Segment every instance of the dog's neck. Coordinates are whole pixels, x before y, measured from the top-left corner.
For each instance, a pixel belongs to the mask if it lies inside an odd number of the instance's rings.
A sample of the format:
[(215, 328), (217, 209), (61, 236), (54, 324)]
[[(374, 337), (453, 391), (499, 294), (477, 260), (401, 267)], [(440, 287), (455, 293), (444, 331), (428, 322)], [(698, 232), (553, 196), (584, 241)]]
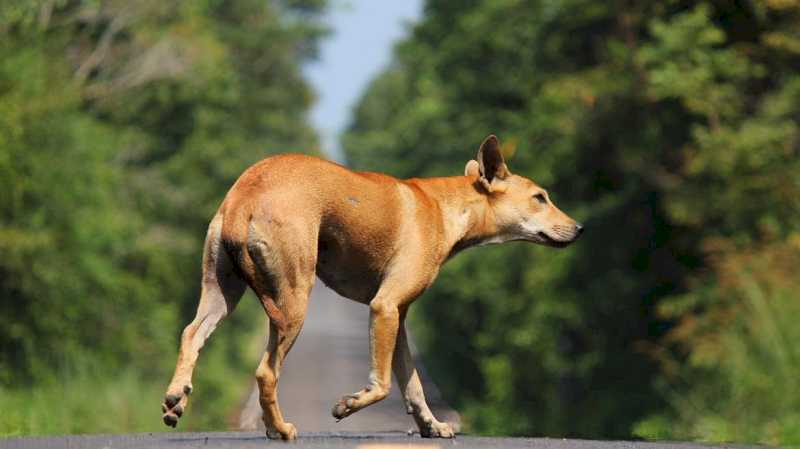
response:
[(449, 258), (461, 251), (470, 247), (503, 242), (509, 239), (502, 235), (498, 228), (488, 195), (482, 191), (476, 177), (464, 176), (452, 176), (454, 177), (428, 178), (409, 180), (415, 184), (432, 200), (438, 205), (444, 235), (443, 248), (445, 258)]

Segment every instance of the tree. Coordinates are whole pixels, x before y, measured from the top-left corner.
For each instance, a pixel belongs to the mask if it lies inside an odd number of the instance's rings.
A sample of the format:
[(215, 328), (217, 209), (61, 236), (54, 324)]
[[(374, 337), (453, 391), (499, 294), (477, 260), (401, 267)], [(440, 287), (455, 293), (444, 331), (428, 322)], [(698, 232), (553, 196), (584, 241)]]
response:
[[(674, 405), (704, 386), (685, 354), (697, 351), (707, 341), (678, 332), (690, 323), (724, 313), (712, 306), (724, 294), (723, 277), (709, 258), (718, 239), (759, 247), (767, 234), (771, 241), (784, 241), (797, 233), (797, 162), (796, 39), (789, 30), (798, 27), (796, 2), (758, 2), (746, 5), (718, 2), (605, 3), (575, 0), (552, 2), (508, 0), (501, 1), (427, 2), (423, 19), (396, 51), (394, 64), (373, 82), (356, 109), (354, 120), (343, 141), (348, 159), (356, 168), (386, 170), (398, 176), (455, 175), (485, 134), (496, 132), (506, 144), (510, 168), (548, 187), (557, 204), (587, 225), (580, 243), (560, 253), (523, 244), (470, 251), (449, 263), (412, 317), (428, 363), (446, 394), (465, 414), (473, 429), (481, 432), (629, 438), (634, 425), (647, 415), (664, 424), (662, 435), (755, 440), (767, 437), (763, 432), (727, 435), (678, 430), (677, 423), (712, 411), (701, 408), (693, 415)], [(717, 387), (730, 382), (732, 369), (721, 374)], [(676, 387), (673, 369), (688, 370)], [(733, 245), (732, 257), (748, 250)], [(736, 336), (752, 342), (745, 332)]]
[[(205, 227), (233, 181), (248, 165), (274, 152), (291, 150), (317, 152), (317, 138), (304, 117), (314, 97), (300, 73), (300, 63), (315, 56), (316, 42), (325, 32), (320, 20), (324, 0), (289, 0), (266, 3), (254, 0), (185, 2), (44, 1), (3, 3), (0, 7), (0, 211), (0, 249), (5, 254), (0, 264), (0, 392), (32, 397), (34, 388), (73, 382), (77, 372), (89, 372), (97, 390), (122, 378), (119, 373), (137, 373), (131, 403), (121, 405), (125, 412), (111, 413), (112, 405), (76, 411), (80, 414), (122, 415), (119, 426), (125, 426), (124, 417), (139, 412), (141, 396), (163, 388), (173, 364), (180, 329), (193, 317), (199, 291), (200, 257)], [(235, 315), (236, 324), (209, 347), (207, 372), (253, 368), (258, 360), (246, 358), (243, 340), (252, 338), (257, 320)], [(223, 406), (238, 401), (239, 389), (221, 376), (206, 383), (208, 410), (199, 411), (195, 425), (223, 426), (228, 413)], [(124, 430), (90, 417), (74, 424), (36, 428), (36, 410), (29, 410), (16, 430), (0, 419), (0, 432)]]

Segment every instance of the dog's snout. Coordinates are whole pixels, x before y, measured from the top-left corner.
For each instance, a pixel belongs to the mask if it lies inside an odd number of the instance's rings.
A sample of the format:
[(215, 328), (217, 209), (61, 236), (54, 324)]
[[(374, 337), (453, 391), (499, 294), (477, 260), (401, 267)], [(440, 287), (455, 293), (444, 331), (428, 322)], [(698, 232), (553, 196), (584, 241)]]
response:
[(584, 226), (580, 223), (576, 222), (575, 225), (575, 229), (576, 235), (580, 235), (582, 234), (584, 230)]

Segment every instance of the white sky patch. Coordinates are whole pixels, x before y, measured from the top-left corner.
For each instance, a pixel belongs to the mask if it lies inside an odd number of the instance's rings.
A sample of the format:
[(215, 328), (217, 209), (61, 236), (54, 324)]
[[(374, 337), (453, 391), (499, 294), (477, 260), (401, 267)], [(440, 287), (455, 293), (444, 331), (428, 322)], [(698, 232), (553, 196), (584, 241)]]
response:
[(406, 36), (411, 24), (418, 19), (422, 11), (422, 0), (379, 1), (373, 0), (357, 0), (341, 1), (333, 0), (326, 19), (333, 33), (321, 42), (319, 60), (304, 66), (304, 72), (317, 94), (317, 102), (311, 112), (311, 121), (322, 137), (322, 148), (329, 157), (342, 162), (344, 158), (339, 145), (339, 136), (350, 122), (352, 109), (371, 80), (390, 63), (393, 46), (398, 40)]

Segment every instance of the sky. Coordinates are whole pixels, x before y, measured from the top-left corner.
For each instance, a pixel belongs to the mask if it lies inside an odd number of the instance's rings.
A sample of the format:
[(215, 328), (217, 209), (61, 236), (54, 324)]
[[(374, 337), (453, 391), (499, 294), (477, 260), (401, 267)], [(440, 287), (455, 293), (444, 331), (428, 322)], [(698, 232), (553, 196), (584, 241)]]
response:
[(338, 136), (350, 122), (351, 111), (369, 83), (391, 60), (393, 43), (406, 36), (410, 26), (421, 14), (422, 0), (333, 0), (327, 16), (327, 22), (331, 29), (331, 34), (321, 42), (319, 61), (307, 64), (303, 71), (317, 93), (317, 102), (311, 112), (311, 121), (322, 137), (322, 148), (328, 156), (343, 162)]

